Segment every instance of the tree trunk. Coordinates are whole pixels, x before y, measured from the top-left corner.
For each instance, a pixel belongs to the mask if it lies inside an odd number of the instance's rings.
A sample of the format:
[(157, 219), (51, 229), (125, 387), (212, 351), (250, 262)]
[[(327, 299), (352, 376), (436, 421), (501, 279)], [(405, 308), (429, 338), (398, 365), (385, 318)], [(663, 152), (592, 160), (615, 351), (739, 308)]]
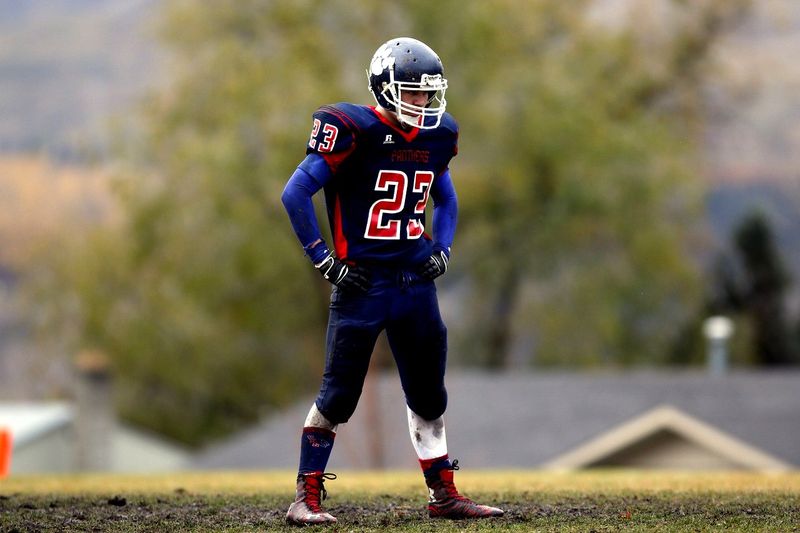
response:
[(511, 319), (516, 309), (520, 280), (517, 271), (512, 267), (502, 279), (497, 291), (494, 303), (490, 311), (489, 324), (487, 338), (488, 352), (486, 358), (486, 367), (497, 370), (507, 368), (510, 360), (510, 350), (513, 339)]

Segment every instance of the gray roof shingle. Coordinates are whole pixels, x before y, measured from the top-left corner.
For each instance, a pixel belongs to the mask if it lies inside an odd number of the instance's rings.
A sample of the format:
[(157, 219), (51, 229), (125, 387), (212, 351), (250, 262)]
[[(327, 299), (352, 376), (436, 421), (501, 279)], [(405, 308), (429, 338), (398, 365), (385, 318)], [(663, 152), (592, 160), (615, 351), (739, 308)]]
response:
[[(668, 404), (792, 465), (800, 466), (800, 370), (766, 372), (736, 372), (717, 378), (698, 372), (625, 372), (573, 373), (554, 372), (489, 374), (476, 372), (454, 371), (448, 373), (449, 406), (445, 418), (450, 456), (473, 468), (534, 468), (608, 430), (659, 405)], [(408, 436), (404, 400), (397, 376), (388, 372), (368, 385), (352, 421), (339, 427), (330, 469), (367, 468), (374, 466), (375, 454), (380, 458), (379, 466), (390, 468), (416, 468), (417, 461)], [(309, 399), (198, 455), (193, 466), (200, 468), (235, 468), (240, 469), (297, 468), (300, 429), (313, 399)], [(375, 424), (370, 424), (370, 411), (375, 412), (380, 432), (375, 433)], [(377, 454), (369, 443), (377, 439), (382, 445)]]

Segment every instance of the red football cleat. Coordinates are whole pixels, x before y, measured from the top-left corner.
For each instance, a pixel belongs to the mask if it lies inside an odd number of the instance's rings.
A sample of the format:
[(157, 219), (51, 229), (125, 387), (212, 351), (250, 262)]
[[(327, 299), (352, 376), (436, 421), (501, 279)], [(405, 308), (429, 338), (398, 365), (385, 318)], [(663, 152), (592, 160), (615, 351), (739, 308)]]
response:
[(426, 483), (429, 489), (430, 496), (428, 508), (429, 516), (433, 518), (464, 519), (498, 517), (504, 515), (504, 511), (499, 508), (478, 504), (460, 494), (453, 483), (454, 471), (459, 469), (457, 460), (452, 463), (452, 469), (440, 470), (436, 477), (426, 478)]
[(290, 505), (286, 517), (287, 523), (295, 525), (307, 525), (333, 523), (337, 522), (336, 518), (324, 510), (321, 506), (321, 501), (327, 497), (327, 492), (324, 487), (324, 480), (331, 480), (336, 479), (336, 475), (331, 473), (313, 472), (298, 475), (295, 501)]

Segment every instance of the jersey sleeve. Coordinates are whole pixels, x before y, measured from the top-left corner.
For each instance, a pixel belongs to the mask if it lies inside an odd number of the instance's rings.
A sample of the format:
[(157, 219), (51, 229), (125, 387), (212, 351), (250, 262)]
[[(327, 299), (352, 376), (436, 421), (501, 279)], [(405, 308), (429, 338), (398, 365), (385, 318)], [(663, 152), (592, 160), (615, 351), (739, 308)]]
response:
[(324, 158), (333, 172), (335, 172), (340, 163), (355, 149), (358, 129), (356, 123), (343, 111), (334, 106), (322, 106), (313, 115), (312, 128), (306, 150), (306, 154), (318, 154)]

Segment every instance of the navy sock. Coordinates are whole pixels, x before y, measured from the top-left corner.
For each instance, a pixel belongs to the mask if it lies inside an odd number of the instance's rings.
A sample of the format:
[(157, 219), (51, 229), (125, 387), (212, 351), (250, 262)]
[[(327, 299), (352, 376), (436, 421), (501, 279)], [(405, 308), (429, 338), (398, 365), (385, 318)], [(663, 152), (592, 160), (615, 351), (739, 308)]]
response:
[(335, 436), (335, 432), (327, 429), (314, 427), (304, 427), (301, 439), (299, 473), (324, 472), (331, 454)]

